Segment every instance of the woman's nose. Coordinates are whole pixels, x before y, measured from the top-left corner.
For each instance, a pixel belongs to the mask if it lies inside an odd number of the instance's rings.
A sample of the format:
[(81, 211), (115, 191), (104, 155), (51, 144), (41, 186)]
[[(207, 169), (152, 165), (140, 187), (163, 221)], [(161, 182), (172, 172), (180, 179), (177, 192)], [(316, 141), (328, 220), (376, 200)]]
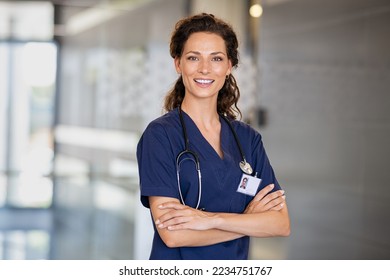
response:
[(200, 61), (199, 65), (198, 72), (202, 74), (206, 74), (210, 73), (210, 63), (207, 61), (203, 60), (201, 61)]

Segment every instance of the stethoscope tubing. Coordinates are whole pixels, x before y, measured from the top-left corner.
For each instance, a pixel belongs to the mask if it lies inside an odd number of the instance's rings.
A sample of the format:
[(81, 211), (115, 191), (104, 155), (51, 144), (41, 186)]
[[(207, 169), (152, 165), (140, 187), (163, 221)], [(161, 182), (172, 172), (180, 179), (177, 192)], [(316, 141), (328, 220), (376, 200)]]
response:
[[(183, 205), (185, 205), (184, 199), (181, 191), (180, 182), (180, 174), (179, 176), (181, 160), (180, 160), (183, 155), (188, 154), (192, 155), (193, 159), (191, 159), (195, 164), (198, 175), (198, 189), (199, 189), (197, 205), (196, 205), (195, 209), (199, 209), (198, 208), (200, 204), (202, 189), (200, 163), (198, 155), (193, 151), (189, 149), (189, 140), (186, 128), (182, 114), (181, 108), (179, 105), (178, 109), (179, 117), (182, 128), (183, 136), (185, 143), (185, 149), (179, 153), (176, 157), (176, 161), (177, 179), (180, 198)], [(243, 172), (249, 175), (254, 172), (253, 171), (250, 165), (246, 160), (245, 155), (243, 151), (242, 146), (234, 129), (231, 123), (225, 115), (219, 114), (225, 120), (233, 134), (234, 138), (239, 150), (242, 160), (239, 165)]]

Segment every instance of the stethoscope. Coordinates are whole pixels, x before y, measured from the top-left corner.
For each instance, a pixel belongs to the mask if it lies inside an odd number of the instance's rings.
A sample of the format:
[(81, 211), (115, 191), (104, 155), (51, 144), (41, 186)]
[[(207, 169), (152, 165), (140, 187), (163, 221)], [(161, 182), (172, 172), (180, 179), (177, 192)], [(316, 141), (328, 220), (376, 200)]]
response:
[[(181, 163), (186, 160), (190, 160), (194, 162), (195, 166), (198, 176), (198, 200), (195, 209), (198, 209), (200, 204), (202, 188), (201, 177), (200, 164), (198, 155), (193, 151), (189, 149), (189, 141), (186, 128), (182, 114), (181, 108), (179, 105), (178, 110), (179, 116), (185, 142), (185, 149), (178, 154), (176, 158), (177, 179), (180, 198), (182, 204), (186, 205), (181, 191), (180, 180), (180, 169)], [(241, 144), (235, 131), (232, 125), (225, 115), (219, 114), (225, 120), (233, 134), (235, 141), (237, 145), (242, 159), (239, 163), (239, 166), (242, 171), (247, 174), (250, 175), (254, 172), (251, 166), (246, 160)], [(185, 154), (193, 156), (191, 157), (187, 157), (182, 160), (181, 159)]]

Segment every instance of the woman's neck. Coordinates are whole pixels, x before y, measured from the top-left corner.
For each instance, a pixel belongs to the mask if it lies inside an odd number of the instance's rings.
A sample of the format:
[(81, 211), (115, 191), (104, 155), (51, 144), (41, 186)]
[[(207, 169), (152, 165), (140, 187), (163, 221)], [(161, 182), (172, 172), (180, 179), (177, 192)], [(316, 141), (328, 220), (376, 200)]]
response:
[(214, 127), (219, 121), (219, 116), (217, 112), (216, 105), (208, 101), (203, 103), (195, 102), (189, 102), (184, 99), (181, 106), (182, 110), (189, 115), (194, 122), (199, 126), (201, 126), (207, 129)]
[(189, 100), (185, 98), (183, 101), (181, 108), (189, 115), (196, 125), (203, 136), (206, 140), (213, 148), (219, 157), (223, 159), (224, 155), (221, 145), (221, 125), (217, 111), (216, 99), (213, 103), (210, 99), (198, 100)]

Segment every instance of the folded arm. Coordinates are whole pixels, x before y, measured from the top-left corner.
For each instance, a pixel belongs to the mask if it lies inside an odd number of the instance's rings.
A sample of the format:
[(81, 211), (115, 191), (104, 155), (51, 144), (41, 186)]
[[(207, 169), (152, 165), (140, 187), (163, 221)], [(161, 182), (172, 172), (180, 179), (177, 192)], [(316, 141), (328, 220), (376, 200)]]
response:
[(272, 193), (268, 193), (273, 186), (269, 185), (257, 194), (248, 206), (243, 214), (225, 213), (214, 213), (202, 211), (180, 204), (177, 199), (162, 197), (150, 197), (150, 206), (159, 235), (168, 247), (195, 246), (204, 246), (232, 240), (246, 235), (255, 237), (286, 236), (290, 234), (290, 228), (288, 212), (283, 191), (279, 191)]
[[(161, 238), (168, 247), (180, 247), (205, 246), (236, 239), (241, 237), (244, 235), (233, 232), (215, 229), (204, 230), (200, 231), (191, 229), (185, 229), (178, 231), (174, 231), (170, 230), (166, 227), (161, 226), (162, 223), (159, 222), (159, 217), (161, 217), (172, 211), (172, 209), (159, 207), (161, 205), (172, 205), (183, 206), (177, 199), (166, 197), (150, 197), (149, 199), (151, 212), (156, 224), (158, 232)], [(206, 214), (199, 210), (192, 209), (201, 213), (202, 214)]]

